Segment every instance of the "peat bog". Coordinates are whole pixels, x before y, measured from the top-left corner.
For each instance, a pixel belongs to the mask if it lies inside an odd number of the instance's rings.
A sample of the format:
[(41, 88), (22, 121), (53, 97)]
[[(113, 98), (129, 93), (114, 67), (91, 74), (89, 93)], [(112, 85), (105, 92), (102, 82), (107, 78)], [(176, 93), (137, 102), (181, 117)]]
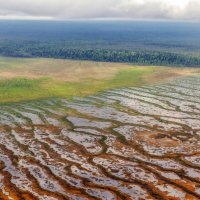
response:
[(9, 57), (0, 57), (0, 199), (7, 200), (134, 200), (191, 200), (200, 199), (200, 76), (199, 72), (200, 60), (200, 44), (199, 35), (200, 31), (198, 23), (137, 22), (127, 21), (116, 22), (108, 21), (73, 22), (27, 21), (0, 21), (0, 55)]
[[(1, 97), (0, 116), (0, 199), (28, 200), (33, 199), (49, 200), (68, 199), (72, 200), (103, 199), (110, 200), (131, 199), (200, 199), (200, 193), (200, 77), (195, 69), (177, 69), (163, 68), (150, 68), (148, 70), (144, 67), (136, 68), (132, 66), (133, 73), (129, 72), (131, 66), (127, 66), (121, 72), (116, 65), (112, 74), (105, 78), (105, 86), (97, 90), (90, 90), (87, 95), (64, 96), (63, 93), (69, 90), (61, 88), (62, 93), (58, 97), (54, 94), (53, 98), (42, 99), (38, 94), (33, 102), (29, 98), (24, 102), (13, 102), (6, 105), (2, 95)], [(7, 72), (1, 68), (2, 76), (8, 75), (11, 77), (5, 77), (0, 84), (0, 91), (3, 87), (18, 88), (19, 94), (22, 90), (31, 92), (32, 88), (36, 87), (36, 91), (40, 90), (40, 84), (37, 80), (50, 81), (39, 74), (38, 65), (30, 67), (29, 74), (22, 79), (15, 75), (15, 68), (11, 67)], [(66, 84), (84, 84), (84, 79), (77, 83), (75, 77)], [(98, 83), (98, 76), (87, 85)], [(168, 77), (174, 77), (163, 82), (163, 77)], [(58, 79), (52, 78), (50, 82), (57, 83)], [(137, 77), (135, 82), (126, 78)], [(157, 84), (153, 81), (156, 76), (158, 80)], [(97, 73), (102, 79), (102, 74)], [(122, 88), (117, 87), (121, 83)]]

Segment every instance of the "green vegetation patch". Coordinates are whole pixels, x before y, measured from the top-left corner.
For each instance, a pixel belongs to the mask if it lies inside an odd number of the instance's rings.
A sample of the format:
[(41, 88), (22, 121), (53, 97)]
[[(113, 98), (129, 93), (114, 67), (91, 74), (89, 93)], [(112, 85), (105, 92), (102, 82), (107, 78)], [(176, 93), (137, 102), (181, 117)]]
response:
[(80, 97), (94, 94), (108, 89), (133, 86), (141, 86), (147, 84), (153, 84), (174, 77), (189, 75), (197, 72), (197, 69), (188, 69), (148, 66), (134, 66), (130, 64), (97, 62), (77, 61), (66, 60), (46, 59), (28, 59), (0, 58), (0, 103), (4, 103), (24, 101), (61, 97), (70, 99), (75, 96), (79, 96)]
[(48, 80), (46, 79), (34, 79), (18, 78), (14, 78), (12, 79), (5, 79), (0, 81), (0, 102), (12, 102), (26, 100), (36, 99), (41, 97), (42, 95), (42, 88), (41, 86)]
[(77, 82), (69, 82), (53, 80), (52, 78), (41, 78), (37, 79), (23, 78), (16, 78), (0, 80), (0, 102), (2, 103), (24, 101), (40, 99), (56, 97), (71, 98), (75, 96), (84, 96), (96, 93), (104, 90), (118, 87), (133, 86), (140, 85), (145, 83), (144, 76), (155, 71), (152, 67), (148, 69), (138, 69), (140, 68), (126, 70), (122, 70), (118, 73), (110, 80), (97, 80), (93, 79)]

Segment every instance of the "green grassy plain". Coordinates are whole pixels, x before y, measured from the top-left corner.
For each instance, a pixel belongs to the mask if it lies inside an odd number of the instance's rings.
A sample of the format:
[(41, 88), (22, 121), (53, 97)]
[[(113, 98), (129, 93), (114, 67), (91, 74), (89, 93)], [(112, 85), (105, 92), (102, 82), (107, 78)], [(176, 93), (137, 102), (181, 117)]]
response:
[(197, 69), (157, 67), (149, 66), (133, 66), (129, 64), (115, 63), (106, 63), (83, 61), (60, 60), (52, 59), (30, 59), (8, 58), (0, 58), (0, 103), (16, 102), (58, 97), (69, 98), (76, 96), (85, 96), (97, 93), (107, 89), (117, 88), (131, 86), (139, 86), (151, 84), (181, 76), (191, 75), (197, 73)]

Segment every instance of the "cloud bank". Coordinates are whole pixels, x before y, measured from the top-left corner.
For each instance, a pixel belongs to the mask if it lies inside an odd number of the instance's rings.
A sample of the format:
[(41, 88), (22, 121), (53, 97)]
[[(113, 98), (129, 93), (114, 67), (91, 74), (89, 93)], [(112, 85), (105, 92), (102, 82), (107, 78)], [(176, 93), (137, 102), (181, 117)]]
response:
[(160, 20), (183, 20), (200, 21), (200, 0), (5, 0), (0, 0), (0, 18), (5, 19), (72, 19), (136, 19), (153, 20), (151, 19)]

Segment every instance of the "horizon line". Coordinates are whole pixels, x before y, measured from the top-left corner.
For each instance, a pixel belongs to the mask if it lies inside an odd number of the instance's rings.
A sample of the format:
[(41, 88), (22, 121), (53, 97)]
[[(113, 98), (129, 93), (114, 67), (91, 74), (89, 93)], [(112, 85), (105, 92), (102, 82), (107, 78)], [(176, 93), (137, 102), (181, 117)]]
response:
[(89, 18), (79, 19), (54, 19), (36, 18), (15, 18), (17, 19), (11, 18), (0, 18), (0, 21), (38, 21), (61, 22), (90, 22), (95, 21), (104, 22), (108, 21), (107, 22), (111, 21), (116, 22), (121, 22), (125, 21), (130, 22), (160, 22), (177, 23), (200, 23), (200, 20), (182, 20), (164, 19), (141, 19), (123, 18), (95, 18), (87, 19)]

